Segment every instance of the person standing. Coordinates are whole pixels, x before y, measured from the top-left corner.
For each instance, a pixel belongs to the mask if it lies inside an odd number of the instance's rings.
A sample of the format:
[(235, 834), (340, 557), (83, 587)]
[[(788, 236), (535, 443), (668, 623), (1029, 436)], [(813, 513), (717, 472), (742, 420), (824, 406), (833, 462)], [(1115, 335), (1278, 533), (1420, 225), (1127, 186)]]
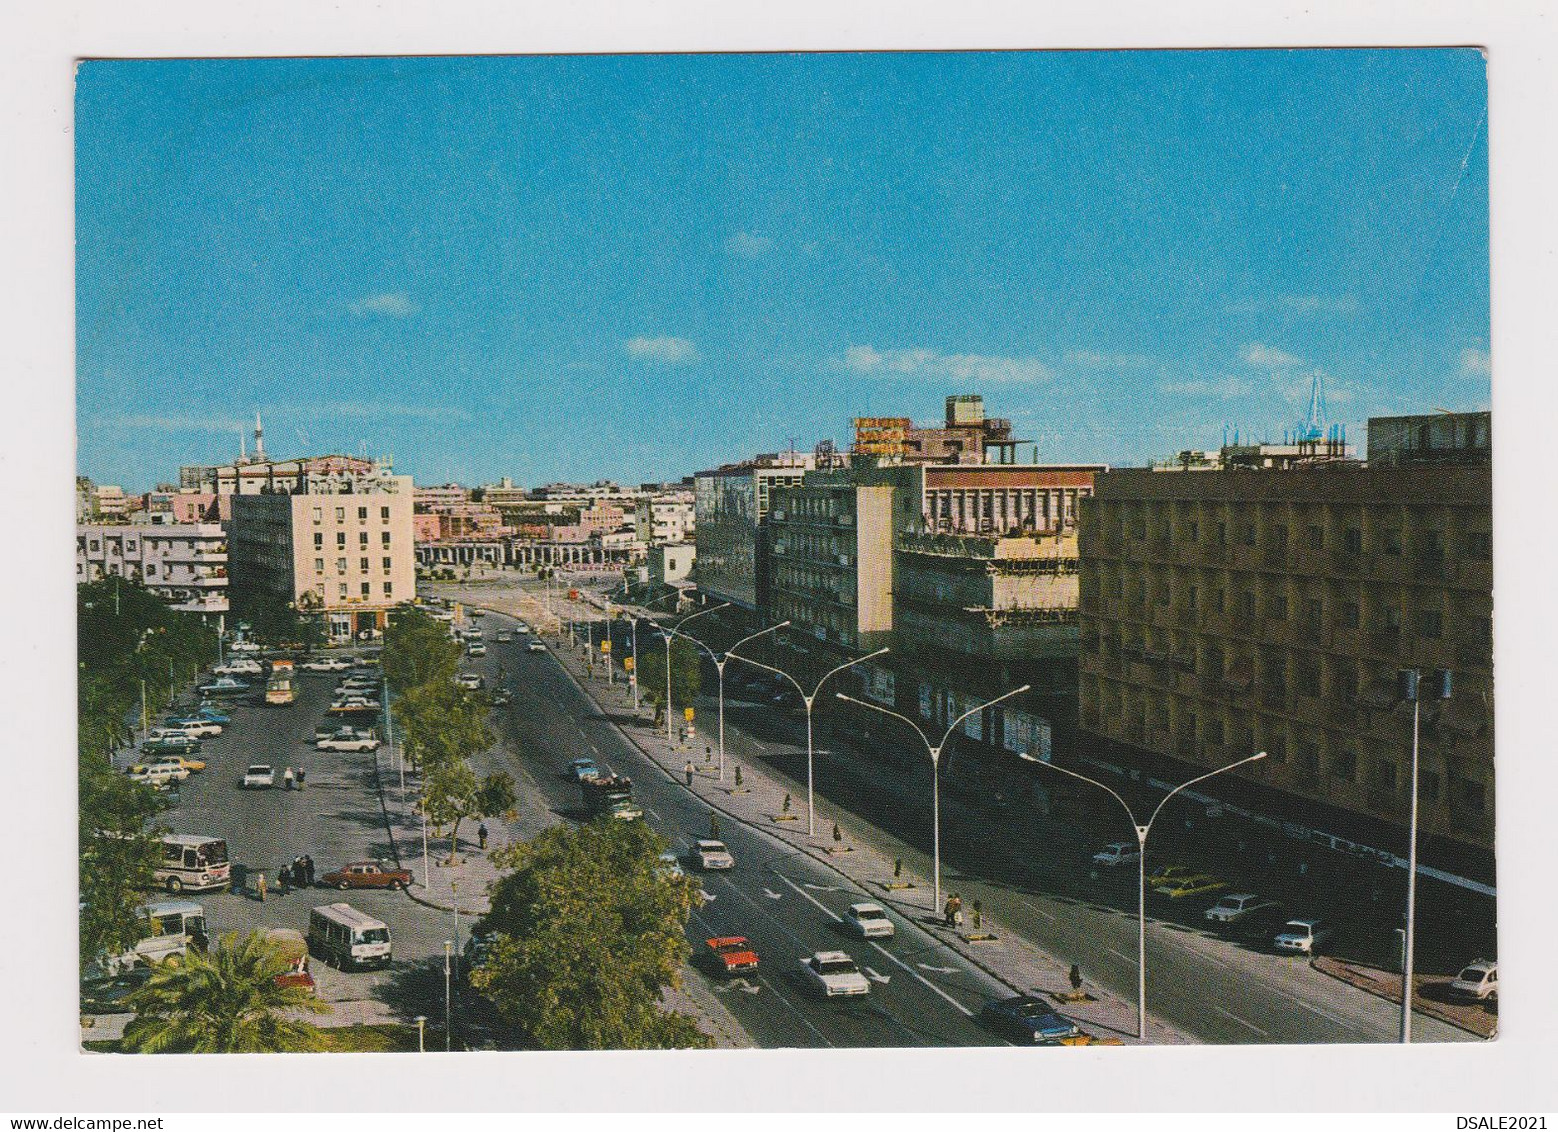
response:
[(684, 769), (686, 785), (690, 788), (693, 781), (694, 767), (690, 759), (685, 765)]
[(283, 777), (284, 787), (285, 791), (290, 791), (294, 788), (295, 780), (294, 769), (290, 765), (285, 768)]
[(489, 832), (483, 821), (479, 826), (478, 831), (479, 848), (484, 851), (487, 847)]
[(256, 889), (258, 900), (262, 903), (266, 901), (267, 893), (267, 881), (264, 873), (260, 872), (257, 876)]
[(304, 788), (305, 772), (304, 768), (300, 765), (296, 771), (296, 783), (297, 789), (301, 790)]
[(315, 870), (314, 863), (310, 854), (304, 854), (303, 858), (304, 868), (304, 883), (306, 887), (313, 887)]

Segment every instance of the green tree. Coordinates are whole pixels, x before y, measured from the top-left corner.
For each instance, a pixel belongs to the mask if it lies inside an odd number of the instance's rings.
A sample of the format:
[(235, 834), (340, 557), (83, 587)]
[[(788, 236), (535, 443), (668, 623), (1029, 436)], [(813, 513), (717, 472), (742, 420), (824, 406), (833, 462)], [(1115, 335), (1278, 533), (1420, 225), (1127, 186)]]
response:
[(430, 766), (423, 789), (423, 804), (430, 820), (440, 826), (450, 825), (450, 863), (457, 861), (458, 830), (464, 820), (479, 820), (492, 816), (511, 814), (517, 805), (517, 797), (512, 779), (506, 772), (497, 772), (480, 779), (464, 758), (447, 760)]
[(393, 707), (394, 717), (407, 752), (417, 764), (428, 769), (445, 762), (463, 759), (471, 753), (487, 749), (496, 741), (489, 726), (490, 702), (485, 695), (464, 690), (449, 681), (418, 684), (399, 693)]
[(440, 622), (418, 609), (403, 606), (392, 613), (385, 635), (381, 666), (386, 678), (394, 689), (401, 691), (424, 684), (447, 684), (453, 680), (462, 653), (459, 643), (451, 639), (448, 629)]
[[(678, 638), (673, 640), (671, 651), (672, 702), (679, 707), (690, 705), (701, 689), (702, 666), (700, 651), (689, 642)], [(664, 649), (640, 647), (637, 665), (640, 693), (659, 708), (664, 708), (666, 677)]]
[(126, 1003), (138, 1015), (126, 1028), (122, 1045), (125, 1051), (147, 1053), (248, 1053), (317, 1051), (323, 1044), (318, 1028), (287, 1016), (291, 1012), (328, 1013), (330, 1008), (303, 988), (277, 985), (277, 977), (291, 969), (288, 953), (256, 932), (242, 938), (230, 932), (204, 954), (189, 951), (177, 965), (163, 963)]
[(84, 758), (79, 763), (78, 790), (80, 912), (79, 917), (79, 959), (83, 970), (100, 956), (124, 954), (142, 937), (135, 913), (144, 899), (143, 890), (151, 885), (160, 856), (159, 830), (152, 823), (167, 804), (154, 789), (131, 781), (99, 760)]
[(470, 977), (509, 1023), (523, 1029), (543, 1050), (706, 1048), (712, 1043), (687, 1017), (662, 1008), (661, 991), (677, 985), (689, 952), (685, 924), (700, 898), (696, 880), (666, 874), (657, 858), (669, 845), (644, 823), (605, 819), (577, 827), (553, 826), (533, 839), (494, 853), (494, 862), (510, 871), (491, 886), (491, 910), (481, 925), (493, 933), (491, 949)]

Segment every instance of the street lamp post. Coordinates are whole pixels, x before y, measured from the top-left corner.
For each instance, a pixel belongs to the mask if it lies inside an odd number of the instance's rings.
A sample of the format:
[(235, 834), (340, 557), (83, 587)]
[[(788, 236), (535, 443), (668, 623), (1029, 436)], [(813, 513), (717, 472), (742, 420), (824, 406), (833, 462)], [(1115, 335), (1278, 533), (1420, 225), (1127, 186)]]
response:
[(857, 659), (838, 666), (825, 673), (818, 681), (809, 695), (787, 672), (743, 656), (736, 657), (749, 664), (776, 674), (789, 681), (801, 696), (806, 710), (807, 730), (807, 786), (808, 836), (815, 836), (814, 783), (813, 705), (825, 682), (833, 676), (866, 661), (885, 654), (890, 651), (886, 646)]
[(427, 1020), (426, 1015), (417, 1015), (414, 1020), (418, 1028), (419, 1052), (425, 1053), (425, 1024)]
[(792, 623), (788, 620), (759, 631), (739, 640), (718, 656), (702, 642), (686, 634), (677, 634), (686, 638), (709, 655), (717, 670), (718, 676), (718, 780), (723, 784), (725, 769), (725, 741), (723, 680), (725, 667), (729, 660), (734, 649), (750, 641), (788, 626)]
[(445, 940), (444, 945), (445, 1003), (445, 1026), (446, 1052), (450, 1052), (452, 1048), (452, 1036), (451, 1025), (452, 1013), (451, 998), (452, 988), (451, 977), (452, 941)]
[(430, 891), (429, 852), (427, 815), (426, 810), (422, 809), (422, 840), (424, 864), (424, 889)]
[[(635, 716), (640, 708), (640, 694), (638, 672), (638, 651), (636, 630), (639, 618), (637, 614), (631, 614), (630, 619), (632, 642), (633, 671), (631, 683), (633, 691)], [(643, 604), (643, 608), (647, 608), (659, 602), (674, 598), (679, 600), (681, 595), (679, 590)]]
[(932, 913), (940, 909), (939, 808), (939, 759), (952, 735), (963, 721), (993, 705), (1030, 690), (1031, 685), (1027, 684), (973, 707), (952, 721), (937, 744), (933, 744), (915, 721), (897, 712), (842, 693), (836, 693), (837, 698), (901, 720), (912, 728), (925, 744), (931, 759), (933, 786), (933, 890)]
[[(1403, 983), (1400, 1028), (1400, 1042), (1406, 1045), (1411, 1043), (1411, 1016), (1414, 987), (1415, 899), (1417, 867), (1419, 804), (1419, 737), (1423, 674), (1417, 669), (1403, 669), (1398, 672), (1398, 687), (1402, 699), (1412, 703), (1413, 712), (1408, 869), (1402, 968)], [(1426, 691), (1432, 698), (1450, 699), (1453, 678), (1448, 670), (1434, 670), (1428, 674), (1430, 686)]]
[(671, 699), (672, 642), (681, 627), (694, 619), (727, 607), (732, 603), (723, 602), (717, 605), (698, 610), (685, 616), (667, 631), (665, 638), (666, 652), (666, 723), (668, 744), (672, 740)]
[(1172, 797), (1190, 786), (1245, 764), (1267, 757), (1266, 751), (1258, 753), (1191, 779), (1171, 789), (1160, 801), (1145, 824), (1138, 823), (1133, 810), (1118, 793), (1103, 783), (1045, 761), (1026, 753), (1019, 753), (1019, 757), (1103, 789), (1118, 801), (1125, 810), (1136, 834), (1138, 845), (1138, 1039), (1145, 1041), (1147, 1035), (1146, 990), (1145, 907), (1145, 845), (1151, 826), (1163, 808)]

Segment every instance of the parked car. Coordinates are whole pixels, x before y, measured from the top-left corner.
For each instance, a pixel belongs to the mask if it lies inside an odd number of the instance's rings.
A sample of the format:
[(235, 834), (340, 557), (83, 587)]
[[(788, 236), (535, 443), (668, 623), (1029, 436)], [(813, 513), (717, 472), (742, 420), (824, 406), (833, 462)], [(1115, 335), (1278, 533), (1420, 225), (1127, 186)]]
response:
[(245, 640), (238, 640), (230, 643), (227, 647), (227, 651), (234, 654), (243, 653), (258, 655), (261, 651), (261, 646), (256, 642)]
[(496, 635), (496, 643), (510, 643), (513, 639), (513, 633), (506, 631), (499, 631)]
[(459, 686), (468, 690), (478, 690), (484, 687), (485, 680), (480, 674), (474, 673), (461, 673), (457, 679)]
[(1216, 903), (1205, 911), (1204, 916), (1206, 920), (1224, 924), (1232, 923), (1277, 907), (1276, 902), (1252, 893), (1238, 893), (1224, 896)]
[(727, 847), (722, 841), (711, 839), (700, 839), (693, 844), (691, 857), (702, 871), (727, 870), (734, 868), (734, 860)]
[(1155, 892), (1164, 897), (1171, 899), (1179, 899), (1220, 890), (1228, 886), (1228, 882), (1210, 874), (1195, 874), (1191, 876), (1167, 879), (1153, 886)]
[(1094, 864), (1113, 868), (1121, 865), (1138, 862), (1141, 855), (1138, 843), (1115, 842), (1107, 845), (1093, 855), (1091, 859)]
[(731, 936), (710, 938), (705, 941), (703, 953), (706, 965), (719, 975), (728, 976), (757, 970), (759, 959), (751, 944), (745, 937)]
[(160, 733), (155, 732), (140, 745), (140, 750), (145, 754), (192, 753), (201, 750), (201, 742), (197, 739), (179, 732), (164, 731)]
[(163, 789), (188, 777), (189, 771), (179, 771), (169, 767), (152, 764), (135, 764), (125, 769), (126, 776), (134, 782), (150, 785), (158, 789)]
[(239, 658), (214, 666), (212, 670), (213, 674), (219, 676), (255, 676), (263, 674), (263, 668), (259, 661), (249, 658)]
[(539, 640), (533, 639), (528, 644), (526, 649), (530, 652), (546, 652), (546, 646)]
[(224, 727), (231, 723), (231, 716), (218, 708), (214, 705), (203, 702), (195, 709), (193, 714), (204, 718)]
[(265, 764), (253, 764), (246, 769), (241, 782), (241, 787), (248, 789), (266, 789), (274, 787), (275, 781), (275, 774), (272, 766)]
[(304, 670), (315, 672), (332, 672), (348, 670), (353, 667), (351, 662), (345, 658), (331, 656), (329, 657), (317, 657), (300, 662), (299, 667)]
[(980, 1021), (1006, 1036), (1016, 1040), (1040, 1045), (1057, 1044), (1081, 1036), (1081, 1030), (1074, 1021), (1053, 1011), (1044, 1000), (1031, 996), (1018, 996), (1006, 999), (987, 1002), (981, 1009), (978, 1016)]
[(894, 924), (880, 905), (869, 902), (859, 902), (850, 905), (843, 916), (842, 921), (844, 927), (865, 939), (878, 938), (893, 938), (895, 931)]
[(1148, 887), (1156, 887), (1158, 883), (1175, 878), (1191, 876), (1195, 874), (1197, 870), (1189, 866), (1181, 864), (1167, 864), (1154, 869), (1148, 876)]
[(172, 730), (180, 731), (192, 738), (201, 739), (220, 735), (224, 730), (224, 726), (201, 714), (168, 716), (163, 723)]
[(190, 759), (177, 755), (164, 755), (157, 758), (150, 764), (153, 768), (162, 767), (174, 768), (183, 772), (179, 777), (181, 781), (190, 774), (204, 771), (207, 766), (206, 761), (195, 759)]
[(507, 689), (500, 688), (494, 691), (491, 695), (491, 702), (494, 707), (500, 707), (509, 705), (512, 699), (511, 695)]
[(1312, 955), (1316, 954), (1334, 939), (1336, 929), (1327, 921), (1315, 918), (1290, 919), (1273, 939), (1273, 946), (1278, 951)]
[(478, 657), (484, 657), (486, 654), (486, 645), (478, 639), (470, 643), (467, 648), (467, 655), (473, 658)]
[(231, 676), (221, 676), (210, 683), (200, 685), (197, 690), (203, 696), (211, 696), (222, 697), (243, 695), (251, 689), (251, 683)]
[(376, 751), (381, 744), (377, 738), (371, 736), (353, 735), (351, 736), (331, 736), (318, 741), (316, 745), (318, 750), (325, 751), (362, 753)]
[(288, 970), (275, 976), (275, 981), (279, 986), (300, 988), (311, 994), (315, 993), (315, 982), (309, 970), (309, 959), (306, 939), (302, 932), (286, 928), (273, 928), (265, 930), (265, 940), (285, 956), (289, 963)]
[(808, 990), (823, 997), (848, 996), (861, 996), (869, 994), (870, 983), (847, 953), (840, 951), (821, 951), (800, 962), (802, 982)]
[(318, 877), (319, 885), (345, 890), (356, 888), (404, 888), (410, 885), (413, 875), (407, 870), (396, 869), (382, 862), (372, 861), (351, 863)]
[(1496, 961), (1478, 959), (1462, 969), (1454, 980), (1449, 983), (1447, 990), (1451, 997), (1466, 1000), (1485, 1001), (1498, 998), (1498, 969)]
[(571, 777), (577, 782), (581, 782), (586, 778), (593, 777), (600, 774), (600, 769), (592, 759), (586, 758), (575, 758), (564, 769), (565, 776)]

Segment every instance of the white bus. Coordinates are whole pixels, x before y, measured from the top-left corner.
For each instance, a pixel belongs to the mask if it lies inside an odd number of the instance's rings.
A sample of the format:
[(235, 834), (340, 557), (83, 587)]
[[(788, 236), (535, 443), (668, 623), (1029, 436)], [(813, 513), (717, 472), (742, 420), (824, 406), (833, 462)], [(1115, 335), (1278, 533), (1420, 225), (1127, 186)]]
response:
[(386, 966), (391, 960), (391, 939), (388, 925), (343, 902), (316, 907), (311, 910), (308, 938), (310, 951), (326, 961), (342, 969)]
[(161, 859), (154, 873), (156, 882), (172, 894), (186, 890), (203, 890), (227, 887), (230, 882), (230, 864), (225, 840), (201, 835), (170, 834), (161, 838)]
[(182, 957), (194, 940), (202, 944), (207, 940), (203, 907), (191, 901), (173, 900), (144, 905), (136, 911), (137, 919), (142, 926), (142, 939), (129, 951), (110, 959), (107, 964), (109, 971), (115, 973), (143, 965), (153, 965)]

